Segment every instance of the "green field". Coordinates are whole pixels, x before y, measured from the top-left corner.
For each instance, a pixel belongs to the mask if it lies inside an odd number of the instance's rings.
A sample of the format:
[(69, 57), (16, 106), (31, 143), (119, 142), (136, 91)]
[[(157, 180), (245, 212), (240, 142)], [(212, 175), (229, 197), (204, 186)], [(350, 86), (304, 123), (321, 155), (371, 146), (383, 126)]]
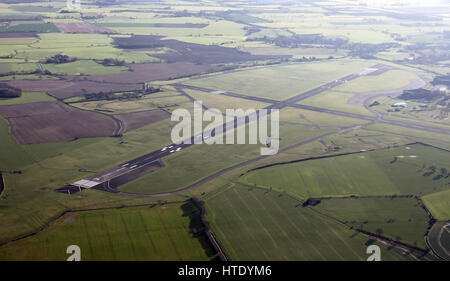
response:
[(407, 194), (424, 195), (448, 189), (448, 183), (445, 177), (439, 177), (442, 168), (448, 168), (449, 163), (448, 153), (438, 149), (418, 144), (419, 145), (404, 146), (396, 148), (308, 161), (271, 167), (251, 172), (242, 177), (240, 181), (247, 184), (284, 191), (300, 198), (352, 195), (393, 195)]
[(331, 92), (324, 92), (299, 102), (299, 104), (307, 105), (339, 111), (347, 112), (369, 116), (373, 116), (374, 114), (367, 110), (364, 106), (360, 105), (355, 105), (347, 103), (350, 98), (355, 95), (346, 93), (339, 92), (335, 92), (329, 91)]
[(0, 106), (2, 105), (6, 105), (19, 104), (35, 102), (50, 101), (54, 101), (55, 99), (51, 97), (44, 92), (23, 92), (21, 96), (17, 98), (0, 98)]
[(399, 241), (420, 247), (425, 249), (426, 246), (424, 238), (428, 227), (429, 218), (417, 199), (413, 198), (349, 198), (345, 199), (327, 199), (323, 200), (314, 208), (336, 218), (337, 218), (356, 228), (360, 229), (384, 236)]
[(373, 64), (367, 61), (353, 60), (339, 60), (335, 61), (330, 61), (306, 63), (295, 64), (283, 66), (277, 66), (262, 68), (241, 72), (232, 73), (189, 81), (185, 84), (216, 90), (228, 91), (246, 95), (281, 100), (291, 97), (311, 89), (345, 76), (362, 70)]
[(258, 102), (244, 99), (226, 96), (212, 93), (208, 93), (199, 91), (191, 90), (186, 89), (185, 92), (198, 101), (202, 101), (204, 106), (208, 108), (213, 109), (212, 108), (220, 110), (224, 115), (227, 109), (241, 109), (245, 110), (249, 109), (253, 109), (257, 110), (267, 106), (267, 103)]
[(409, 84), (411, 81), (419, 79), (419, 77), (413, 73), (407, 71), (401, 70), (391, 70), (382, 74), (374, 76), (365, 76), (351, 81), (335, 88), (334, 90), (339, 91), (355, 93), (360, 93), (374, 91), (392, 90), (400, 88)]
[(0, 260), (40, 260), (63, 261), (67, 259), (66, 249), (70, 245), (78, 245), (81, 250), (81, 259), (85, 261), (94, 260), (180, 260), (210, 260), (214, 252), (205, 235), (201, 234), (203, 227), (199, 219), (200, 213), (192, 203), (183, 204), (169, 204), (161, 206), (151, 206), (69, 213), (61, 218), (47, 229), (34, 236), (8, 245), (0, 248)]
[(425, 196), (422, 198), (427, 207), (436, 218), (440, 220), (450, 220), (450, 189), (447, 189), (447, 190)]
[(69, 63), (57, 64), (43, 64), (43, 69), (48, 71), (53, 74), (80, 75), (78, 74), (91, 75), (112, 74), (117, 73), (124, 72), (128, 71), (128, 68), (124, 66), (104, 66), (100, 64), (90, 60), (80, 60), (73, 62)]
[[(284, 194), (272, 191), (268, 192), (258, 189), (249, 190), (248, 187), (236, 186), (219, 193), (207, 199), (206, 203), (207, 213), (207, 218), (211, 223), (213, 232), (222, 246), (227, 256), (232, 260), (344, 260), (363, 260), (367, 259), (366, 251), (367, 245), (372, 243), (369, 238), (352, 230), (348, 227), (320, 214), (309, 208), (303, 208), (299, 202)], [(382, 260), (405, 260), (406, 258), (393, 249), (388, 249), (382, 246), (381, 256)]]

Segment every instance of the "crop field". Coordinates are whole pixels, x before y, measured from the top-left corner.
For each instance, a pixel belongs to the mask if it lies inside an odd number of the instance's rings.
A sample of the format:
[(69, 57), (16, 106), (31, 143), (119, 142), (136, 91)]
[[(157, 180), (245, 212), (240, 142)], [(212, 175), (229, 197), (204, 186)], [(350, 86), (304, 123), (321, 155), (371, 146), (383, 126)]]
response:
[(304, 64), (298, 64), (283, 66), (277, 66), (236, 73), (226, 74), (219, 76), (200, 79), (190, 81), (185, 84), (216, 90), (227, 91), (247, 95), (278, 100), (282, 100), (308, 90), (358, 71), (361, 71), (372, 64), (370, 62), (358, 61), (329, 61)]
[[(183, 204), (170, 204), (162, 206), (152, 206), (69, 213), (61, 218), (48, 229), (34, 236), (0, 248), (0, 260), (44, 260), (63, 261), (67, 258), (66, 249), (69, 245), (78, 245), (81, 249), (82, 259), (87, 261), (116, 260), (205, 260), (211, 259), (211, 247), (205, 251), (203, 247), (209, 243), (206, 237), (201, 234), (202, 228), (199, 218), (199, 211), (190, 203)], [(193, 231), (198, 232), (197, 238)]]
[[(236, 186), (219, 193), (206, 201), (207, 217), (213, 226), (212, 230), (222, 245), (227, 256), (232, 260), (334, 260), (338, 261), (347, 260), (365, 260), (367, 256), (365, 252), (370, 239), (333, 220), (321, 215), (309, 208), (303, 208), (299, 202), (282, 193), (272, 192), (240, 186)], [(388, 250), (380, 245), (382, 249), (382, 260), (403, 260), (408, 259), (394, 249)]]
[(283, 191), (300, 198), (353, 195), (357, 196), (376, 195), (403, 195), (407, 194), (422, 195), (429, 194), (448, 189), (447, 170), (449, 165), (447, 152), (418, 144), (414, 145), (363, 153), (313, 160), (291, 164), (281, 165), (265, 168), (251, 172), (242, 177), (240, 181), (247, 184)]

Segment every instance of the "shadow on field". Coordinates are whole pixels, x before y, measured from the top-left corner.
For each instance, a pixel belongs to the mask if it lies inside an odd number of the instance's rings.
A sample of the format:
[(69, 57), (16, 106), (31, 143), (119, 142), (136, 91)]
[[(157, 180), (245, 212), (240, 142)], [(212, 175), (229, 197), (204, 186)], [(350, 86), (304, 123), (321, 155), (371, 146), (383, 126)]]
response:
[(183, 212), (182, 216), (187, 216), (190, 220), (190, 232), (193, 237), (197, 238), (208, 257), (212, 260), (218, 259), (216, 250), (208, 237), (206, 233), (208, 231), (207, 227), (203, 224), (201, 216), (201, 210), (190, 201), (187, 202), (180, 206)]

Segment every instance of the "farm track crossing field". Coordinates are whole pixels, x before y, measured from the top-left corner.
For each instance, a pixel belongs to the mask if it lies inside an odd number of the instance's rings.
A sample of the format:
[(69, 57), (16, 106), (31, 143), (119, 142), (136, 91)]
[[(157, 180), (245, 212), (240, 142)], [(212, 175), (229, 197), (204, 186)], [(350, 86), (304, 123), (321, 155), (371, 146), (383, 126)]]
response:
[[(232, 260), (332, 260), (340, 261), (345, 260), (363, 260), (367, 259), (366, 251), (368, 238), (329, 218), (321, 215), (309, 208), (303, 208), (299, 202), (282, 193), (265, 191), (260, 189), (250, 189), (240, 185), (228, 189), (213, 196), (206, 201), (207, 218), (211, 224), (212, 230), (228, 257)], [(382, 260), (406, 260), (404, 256), (393, 249), (389, 250), (382, 245)]]
[(206, 237), (202, 232), (203, 228), (199, 219), (199, 210), (190, 203), (182, 204), (169, 204), (161, 206), (149, 206), (69, 213), (61, 218), (46, 230), (34, 236), (8, 245), (0, 248), (0, 260), (46, 260), (63, 261), (67, 259), (66, 248), (70, 245), (78, 245), (81, 249), (81, 257), (82, 261), (100, 260), (210, 260), (215, 253)]
[(448, 170), (449, 164), (449, 152), (419, 144), (414, 145), (341, 156), (327, 158), (270, 167), (250, 172), (241, 178), (240, 181), (247, 184), (280, 190), (301, 198), (354, 195), (358, 196), (375, 195), (413, 195), (423, 195), (445, 190), (449, 188), (447, 175), (441, 175), (442, 172)]

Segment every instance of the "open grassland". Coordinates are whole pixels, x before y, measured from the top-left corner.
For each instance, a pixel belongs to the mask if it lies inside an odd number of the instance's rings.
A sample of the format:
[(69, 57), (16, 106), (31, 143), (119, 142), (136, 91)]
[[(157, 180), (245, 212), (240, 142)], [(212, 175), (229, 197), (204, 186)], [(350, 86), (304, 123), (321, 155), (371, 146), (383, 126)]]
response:
[(422, 199), (427, 207), (430, 211), (437, 219), (442, 220), (450, 220), (450, 190), (448, 189), (446, 190), (441, 192), (435, 193), (422, 197)]
[[(303, 208), (299, 202), (284, 194), (275, 192), (268, 192), (258, 189), (251, 189), (241, 186), (235, 186), (206, 199), (207, 219), (211, 224), (212, 230), (228, 257), (232, 260), (358, 260), (367, 260), (366, 247), (372, 243), (366, 236), (359, 234), (348, 227), (320, 214), (309, 208)], [(382, 260), (405, 260), (406, 258), (393, 249), (388, 250), (382, 244)]]
[(366, 61), (352, 60), (340, 60), (338, 61), (330, 61), (296, 64), (261, 68), (247, 71), (232, 73), (189, 81), (186, 84), (210, 89), (228, 91), (253, 96), (281, 100), (291, 97), (334, 80), (364, 69), (372, 64)]
[(422, 145), (414, 145), (395, 148), (315, 160), (274, 166), (250, 172), (239, 180), (246, 184), (275, 189), (286, 192), (300, 198), (352, 195), (391, 195), (408, 194), (423, 195), (445, 190), (449, 188), (446, 170), (449, 168), (448, 152)]
[(55, 101), (55, 99), (49, 96), (44, 92), (23, 92), (21, 96), (16, 98), (0, 98), (0, 106), (3, 105), (8, 105), (19, 104), (35, 102), (50, 101)]
[(361, 93), (375, 91), (391, 90), (400, 88), (408, 85), (412, 81), (420, 78), (414, 73), (402, 70), (391, 70), (382, 74), (373, 76), (365, 76), (348, 82), (335, 88), (334, 90), (339, 91), (355, 93)]
[(370, 116), (375, 115), (361, 105), (348, 104), (347, 101), (355, 95), (353, 94), (329, 91), (331, 92), (324, 92), (299, 102), (299, 104), (307, 105), (317, 107), (346, 112)]
[[(64, 261), (69, 255), (65, 253), (68, 245), (78, 245), (81, 250), (81, 259), (85, 261), (98, 260), (209, 260), (212, 249), (203, 249), (210, 245), (205, 236), (201, 234), (202, 228), (199, 218), (200, 212), (189, 202), (184, 204), (167, 204), (162, 206), (125, 208), (69, 213), (61, 218), (49, 228), (35, 236), (16, 242), (0, 248), (0, 260), (45, 260)], [(198, 237), (194, 236), (194, 231), (199, 233)]]
[(245, 110), (249, 109), (253, 109), (257, 110), (267, 106), (268, 104), (266, 103), (254, 101), (238, 98), (211, 93), (209, 93), (193, 90), (185, 89), (185, 92), (193, 98), (198, 101), (202, 101), (204, 106), (211, 109), (219, 109), (224, 115), (227, 109), (241, 109)]
[(394, 125), (377, 123), (372, 125), (366, 126), (367, 130), (378, 133), (387, 133), (395, 135), (402, 136), (406, 137), (412, 141), (410, 142), (421, 142), (437, 146), (445, 149), (450, 150), (450, 137), (449, 135), (430, 132), (424, 133), (423, 131), (414, 129), (396, 126)]
[(343, 221), (350, 226), (406, 243), (426, 249), (425, 239), (424, 239), (429, 223), (429, 217), (421, 205), (419, 200), (412, 198), (349, 198), (343, 199), (324, 199), (314, 208)]

